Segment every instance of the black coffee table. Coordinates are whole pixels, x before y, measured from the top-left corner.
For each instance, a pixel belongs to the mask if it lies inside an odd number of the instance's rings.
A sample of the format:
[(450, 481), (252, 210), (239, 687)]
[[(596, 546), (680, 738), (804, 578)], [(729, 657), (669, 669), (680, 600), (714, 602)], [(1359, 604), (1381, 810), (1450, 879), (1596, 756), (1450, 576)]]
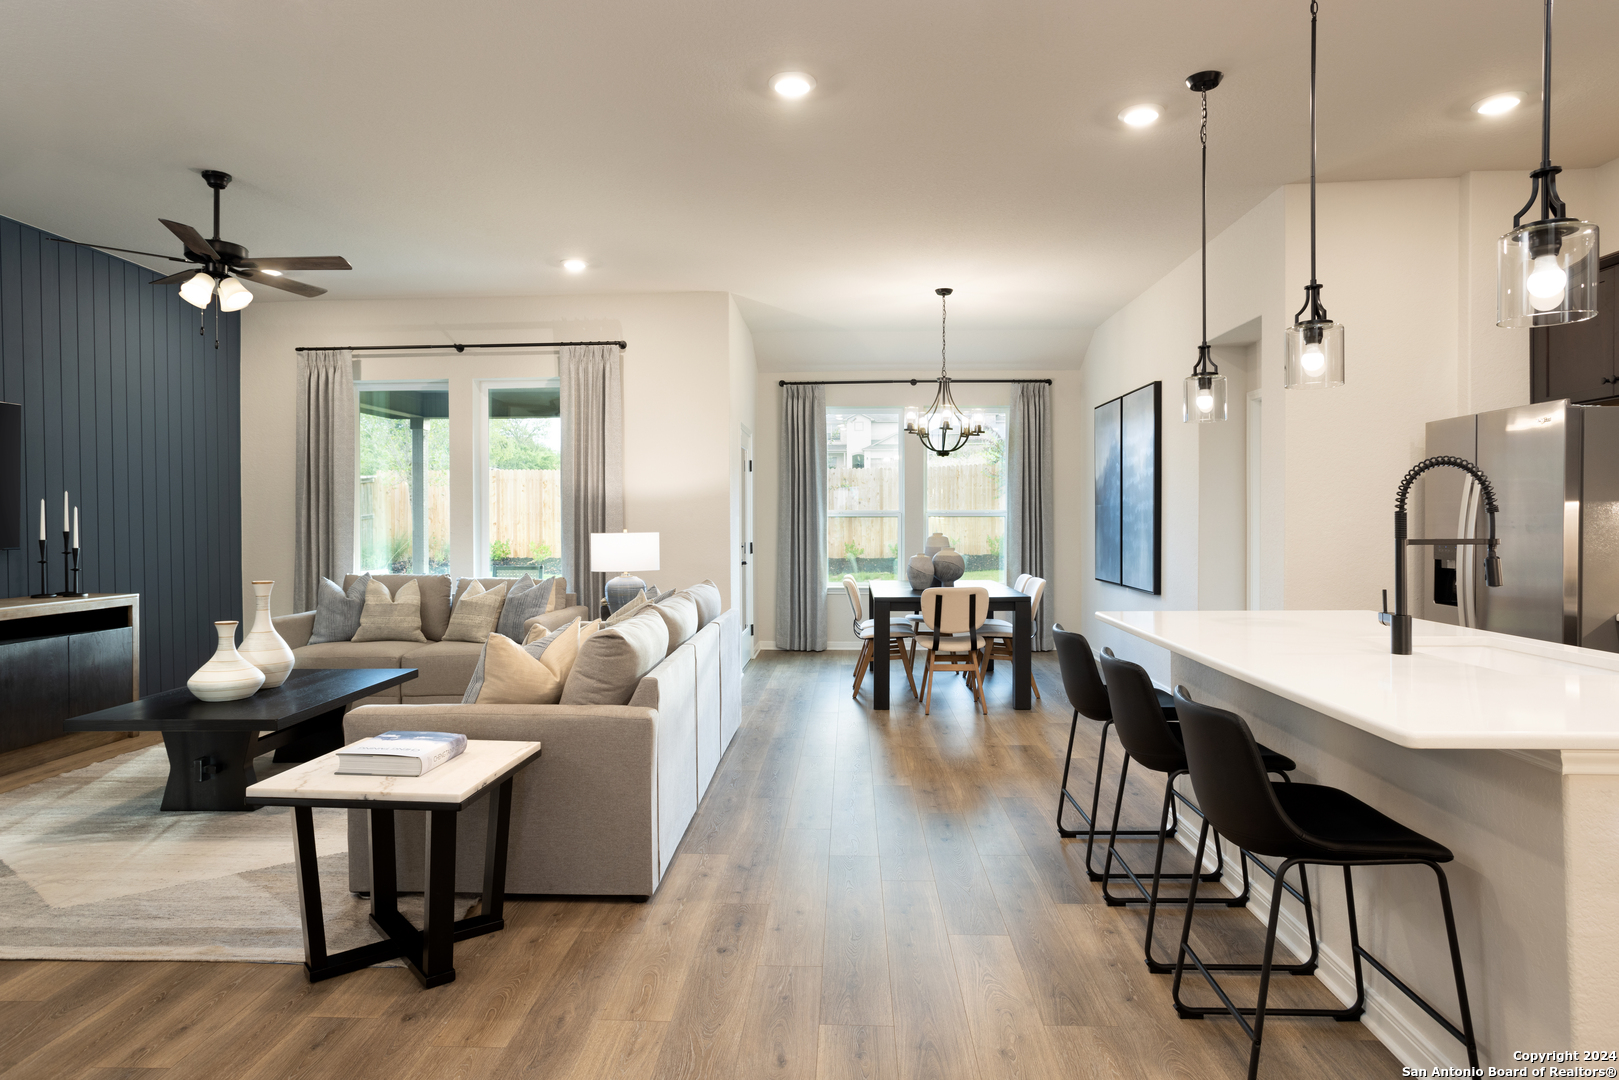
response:
[(234, 702), (203, 702), (182, 687), (63, 722), (65, 731), (162, 731), (171, 769), (161, 807), (162, 811), (251, 810), (244, 797), (245, 789), (257, 781), (253, 759), (274, 749), (276, 762), (304, 762), (343, 747), (342, 720), (347, 704), (417, 677), (416, 669), (305, 669), (292, 671), (283, 685)]

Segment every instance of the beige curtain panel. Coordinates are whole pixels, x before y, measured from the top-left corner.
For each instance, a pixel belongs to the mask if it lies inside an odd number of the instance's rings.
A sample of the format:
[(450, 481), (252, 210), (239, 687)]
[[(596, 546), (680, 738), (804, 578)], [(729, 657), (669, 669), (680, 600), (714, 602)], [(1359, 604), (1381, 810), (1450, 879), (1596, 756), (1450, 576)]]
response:
[(339, 582), (351, 571), (354, 554), (354, 512), (358, 410), (350, 350), (298, 352), (295, 440), (295, 557), (293, 591), (296, 611), (307, 611), (316, 607), (316, 591), (322, 576)]
[(826, 594), (828, 565), (827, 544), (827, 450), (825, 392), (821, 385), (790, 385), (782, 388), (778, 497), (778, 554), (776, 592), (776, 648), (786, 650), (824, 651), (827, 646)]
[(590, 572), (590, 534), (623, 529), (623, 409), (621, 349), (611, 345), (564, 346), (559, 360), (563, 458), (562, 463), (562, 559), (568, 581), (582, 603), (594, 610), (601, 600), (608, 575)]

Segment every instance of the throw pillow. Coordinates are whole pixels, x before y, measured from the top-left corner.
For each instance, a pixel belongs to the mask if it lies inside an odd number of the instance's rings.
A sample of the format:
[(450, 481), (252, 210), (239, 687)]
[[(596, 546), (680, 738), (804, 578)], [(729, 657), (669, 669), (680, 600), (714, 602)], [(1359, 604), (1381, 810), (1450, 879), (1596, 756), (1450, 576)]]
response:
[[(488, 651), (487, 640), (484, 649), (480, 655), (462, 700), (463, 704), (476, 704), (484, 682), (484, 675)], [(540, 635), (535, 635), (533, 641), (525, 642), (522, 647), (532, 657), (539, 658), (549, 646), (561, 638), (566, 627)]]
[(675, 593), (667, 601), (650, 605), (663, 619), (668, 629), (669, 637), (667, 650), (670, 654), (698, 631), (698, 610), (695, 600), (687, 593)]
[(577, 628), (571, 625), (558, 633), (557, 640), (536, 657), (503, 635), (492, 632), (487, 639), (482, 685), (476, 699), (477, 704), (555, 704), (559, 700), (567, 675), (565, 668), (569, 667), (576, 649), (567, 647), (570, 636), (577, 641)]
[(367, 587), (372, 579), (367, 573), (356, 579), (346, 592), (335, 583), (323, 577), (317, 590), (317, 603), (309, 645), (351, 640), (359, 628)]
[(368, 583), (359, 627), (352, 640), (357, 642), (372, 641), (405, 641), (426, 642), (421, 625), (421, 601), (419, 584), (413, 580), (406, 583), (390, 598), (387, 587), (373, 579)]
[(653, 610), (611, 626), (605, 627), (593, 634), (578, 647), (578, 655), (563, 691), (560, 703), (578, 705), (626, 705), (631, 699), (641, 678), (664, 658), (668, 651), (668, 629), (662, 618)]
[(549, 592), (544, 584), (536, 584), (530, 576), (525, 574), (508, 594), (502, 608), (496, 629), (500, 633), (518, 642), (524, 641), (526, 620), (543, 615), (548, 611)]
[(651, 597), (651, 602), (655, 604), (661, 603), (671, 598), (677, 594), (678, 590), (674, 589), (661, 591), (658, 595)]
[(443, 640), (452, 641), (483, 642), (494, 631), (501, 617), (508, 586), (503, 584), (492, 590), (487, 590), (475, 580), (463, 593), (453, 610)]
[(602, 622), (604, 627), (618, 624), (633, 616), (641, 609), (647, 605), (648, 601), (645, 590), (643, 590)]
[(699, 613), (699, 630), (719, 617), (722, 612), (722, 600), (718, 588), (712, 580), (705, 580), (699, 584), (691, 587), (687, 590), (696, 601)]
[(560, 576), (555, 576), (541, 582), (539, 588), (547, 597), (546, 613), (559, 611), (567, 607), (566, 579)]

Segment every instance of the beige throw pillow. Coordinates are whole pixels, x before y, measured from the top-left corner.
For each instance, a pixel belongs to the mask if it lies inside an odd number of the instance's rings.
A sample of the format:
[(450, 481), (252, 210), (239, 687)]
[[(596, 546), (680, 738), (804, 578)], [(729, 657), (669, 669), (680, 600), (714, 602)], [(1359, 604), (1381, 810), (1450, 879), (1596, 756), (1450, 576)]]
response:
[(603, 627), (578, 646), (578, 656), (564, 688), (561, 703), (581, 705), (626, 705), (631, 699), (641, 678), (668, 654), (668, 630), (663, 618), (654, 611), (647, 611), (614, 625)]
[(699, 614), (699, 629), (705, 627), (719, 617), (722, 612), (722, 599), (718, 588), (712, 580), (706, 580), (686, 590), (696, 602)]
[(547, 597), (545, 613), (559, 611), (567, 606), (566, 593), (566, 579), (559, 574), (540, 583), (539, 587), (546, 591)]
[(529, 652), (504, 635), (491, 632), (486, 643), (483, 686), (477, 698), (477, 704), (554, 704), (558, 702), (578, 656), (578, 619), (556, 633), (556, 638), (537, 659)]
[(421, 597), (419, 585), (415, 580), (407, 581), (391, 598), (386, 586), (373, 579), (367, 586), (359, 628), (352, 639), (356, 642), (377, 641), (403, 641), (426, 642), (421, 623)]
[(484, 642), (497, 626), (508, 588), (506, 583), (488, 591), (478, 581), (473, 581), (462, 593), (453, 610), (443, 640), (450, 641)]
[(650, 606), (663, 618), (669, 633), (668, 652), (672, 652), (697, 632), (699, 619), (697, 603), (687, 592), (677, 592), (667, 600)]

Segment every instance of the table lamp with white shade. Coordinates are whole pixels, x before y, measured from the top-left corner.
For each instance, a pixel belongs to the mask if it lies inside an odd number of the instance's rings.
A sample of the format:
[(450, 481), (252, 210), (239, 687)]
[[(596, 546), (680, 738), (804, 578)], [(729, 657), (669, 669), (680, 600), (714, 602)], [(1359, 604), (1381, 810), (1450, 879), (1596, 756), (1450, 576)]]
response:
[(605, 588), (609, 611), (616, 611), (646, 588), (646, 583), (633, 573), (640, 571), (656, 571), (660, 569), (659, 546), (659, 532), (624, 532), (617, 533), (591, 533), (591, 569), (593, 573), (621, 572), (608, 581)]

